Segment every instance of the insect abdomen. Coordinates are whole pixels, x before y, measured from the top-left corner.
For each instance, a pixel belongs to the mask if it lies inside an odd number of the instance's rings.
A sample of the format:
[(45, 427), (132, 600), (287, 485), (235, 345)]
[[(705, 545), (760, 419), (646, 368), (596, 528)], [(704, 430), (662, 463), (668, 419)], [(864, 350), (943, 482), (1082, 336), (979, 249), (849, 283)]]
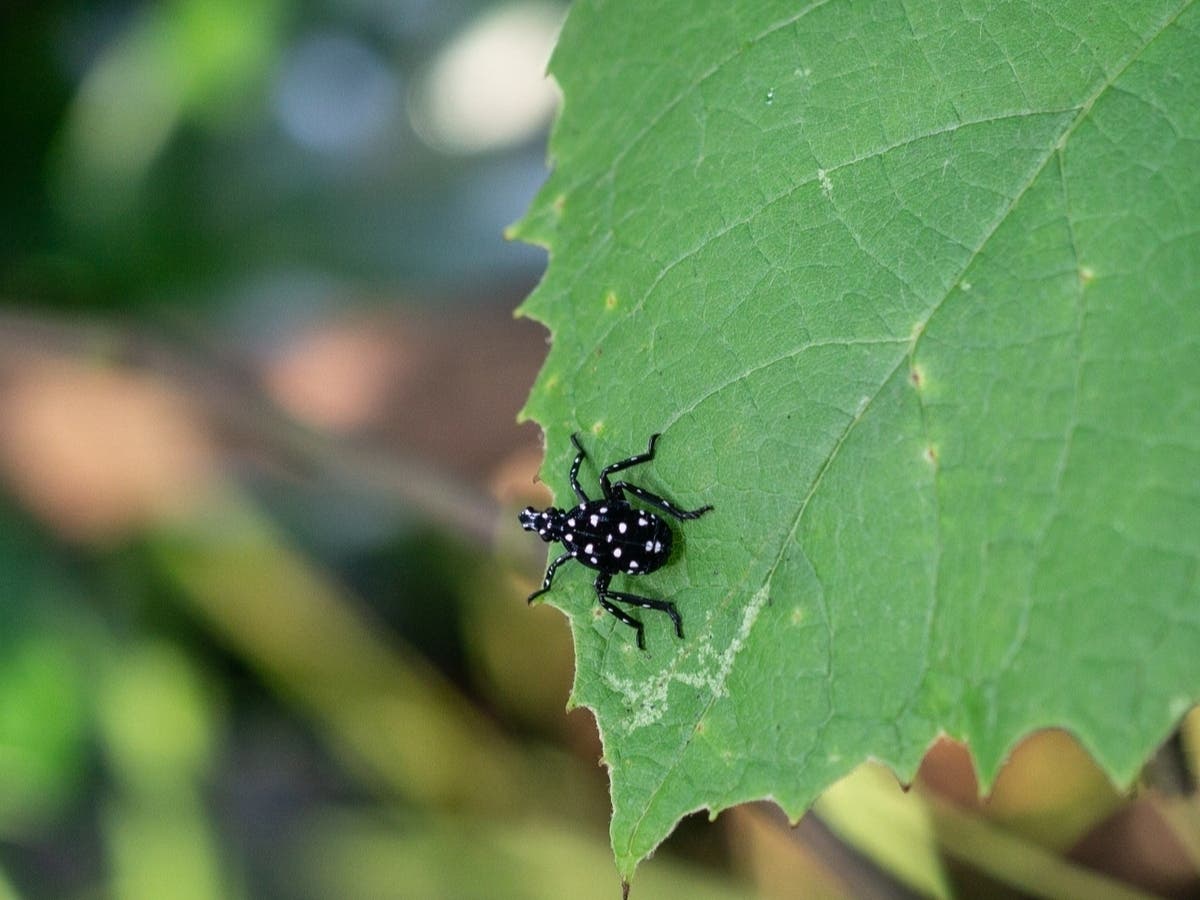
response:
[(624, 503), (610, 500), (585, 503), (567, 513), (562, 542), (567, 551), (587, 567), (612, 574), (622, 573), (636, 575), (654, 571), (666, 563), (671, 551), (671, 532), (666, 523), (653, 514)]

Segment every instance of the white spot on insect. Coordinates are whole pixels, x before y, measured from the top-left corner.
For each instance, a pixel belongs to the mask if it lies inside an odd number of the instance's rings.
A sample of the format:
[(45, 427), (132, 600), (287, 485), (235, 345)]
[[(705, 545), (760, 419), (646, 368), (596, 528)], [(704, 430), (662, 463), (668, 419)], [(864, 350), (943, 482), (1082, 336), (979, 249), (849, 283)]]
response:
[(655, 553), (661, 552), (662, 548), (661, 542), (656, 541), (654, 544), (653, 549)]
[(593, 553), (594, 549), (594, 545), (592, 543), (588, 543), (584, 549), (585, 553), (589, 554)]
[(571, 556), (573, 557), (577, 557), (578, 555), (578, 551), (576, 550), (572, 550), (571, 552)]
[(567, 522), (568, 526), (573, 527), (571, 528), (575, 527), (576, 523), (576, 522), (574, 518), (570, 518)]
[(602, 515), (608, 512), (608, 508), (606, 507), (601, 507), (599, 511)]
[(623, 522), (619, 522), (618, 529), (621, 534), (626, 533), (627, 529), (627, 523)]
[(638, 522), (639, 526), (644, 527), (648, 525), (648, 521), (644, 518), (639, 518)]
[(573, 533), (568, 533), (564, 535), (564, 540), (570, 542), (568, 541), (572, 541), (574, 537)]
[(599, 517), (594, 514), (590, 518), (590, 523), (593, 527), (598, 525)]
[(618, 547), (613, 550), (613, 554), (614, 558), (620, 558), (622, 554), (622, 550)]
[(545, 528), (541, 528), (540, 530), (539, 528), (539, 535), (544, 535), (546, 534), (546, 530)]
[(653, 546), (654, 546), (652, 541), (647, 541), (645, 545), (645, 549), (649, 552), (653, 550)]
[(598, 558), (594, 556), (590, 560), (592, 564), (598, 564)]
[(639, 566), (636, 560), (632, 560), (627, 564), (631, 570), (639, 568)]
[(608, 543), (612, 543), (614, 539), (614, 535), (611, 533), (609, 533), (606, 539)]

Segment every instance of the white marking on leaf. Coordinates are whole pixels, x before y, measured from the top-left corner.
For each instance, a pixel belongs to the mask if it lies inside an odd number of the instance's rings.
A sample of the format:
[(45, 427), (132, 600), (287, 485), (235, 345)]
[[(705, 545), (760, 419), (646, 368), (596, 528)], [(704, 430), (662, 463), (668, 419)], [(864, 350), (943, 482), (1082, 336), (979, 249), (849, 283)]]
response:
[(623, 696), (631, 715), (624, 723), (630, 733), (661, 720), (669, 708), (669, 686), (674, 682), (708, 692), (715, 700), (728, 695), (727, 681), (737, 658), (769, 597), (769, 582), (754, 594), (745, 607), (737, 630), (728, 645), (719, 651), (713, 646), (711, 630), (706, 631), (704, 639), (696, 646), (694, 653), (695, 670), (685, 670), (681, 667), (689, 662), (690, 651), (686, 648), (681, 650), (674, 663), (648, 679), (627, 679), (605, 671), (602, 677), (608, 686)]

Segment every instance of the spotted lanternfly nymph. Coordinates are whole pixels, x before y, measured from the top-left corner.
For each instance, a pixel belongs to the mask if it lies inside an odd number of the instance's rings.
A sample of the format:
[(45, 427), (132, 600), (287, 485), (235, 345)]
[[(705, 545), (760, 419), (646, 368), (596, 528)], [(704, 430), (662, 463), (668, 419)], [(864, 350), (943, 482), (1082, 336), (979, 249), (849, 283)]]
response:
[(570, 471), (570, 483), (580, 505), (565, 511), (554, 507), (540, 511), (528, 506), (517, 516), (524, 529), (535, 532), (546, 542), (559, 541), (566, 551), (549, 564), (541, 588), (529, 595), (529, 602), (550, 590), (555, 571), (564, 563), (575, 560), (598, 572), (594, 585), (597, 598), (602, 607), (623, 623), (635, 629), (639, 648), (645, 649), (644, 624), (620, 608), (617, 603), (665, 612), (672, 618), (678, 638), (683, 638), (681, 617), (674, 603), (611, 590), (609, 585), (614, 574), (643, 575), (657, 570), (668, 561), (672, 547), (672, 533), (664, 520), (652, 513), (632, 505), (626, 497), (632, 497), (677, 519), (684, 520), (695, 519), (713, 508), (710, 504), (694, 510), (680, 509), (669, 501), (636, 485), (623, 481), (611, 483), (610, 475), (653, 459), (659, 434), (653, 434), (647, 452), (610, 464), (601, 470), (599, 480), (604, 499), (591, 500), (579, 484), (578, 473), (586, 454), (576, 434), (571, 439), (578, 452)]

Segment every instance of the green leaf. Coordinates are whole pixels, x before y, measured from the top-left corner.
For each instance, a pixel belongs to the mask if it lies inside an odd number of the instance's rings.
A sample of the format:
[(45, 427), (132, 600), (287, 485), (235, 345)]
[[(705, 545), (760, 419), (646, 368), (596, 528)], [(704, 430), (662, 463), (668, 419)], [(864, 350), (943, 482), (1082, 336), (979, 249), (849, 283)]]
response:
[(1190, 2), (971, 2), (651, 3), (593, 0), (573, 7), (551, 66), (566, 98), (550, 147), (557, 169), (514, 234), (549, 247), (552, 265), (523, 311), (549, 325), (554, 343), (525, 411), (547, 430), (546, 480), (568, 504), (569, 433), (579, 429), (599, 464), (642, 450), (650, 432), (663, 431), (657, 459), (638, 472), (643, 484), (688, 505), (712, 502), (716, 512), (678, 528), (683, 540), (670, 567), (629, 585), (679, 603), (687, 637), (677, 641), (663, 615), (645, 611), (649, 652), (638, 652), (629, 629), (598, 611), (585, 570), (565, 566), (549, 598), (570, 616), (579, 659), (573, 701), (595, 710), (613, 783), (612, 841), (620, 870), (627, 876), (686, 813), (770, 796), (797, 818), (824, 788), (869, 757), (910, 778), (928, 743), (942, 731), (970, 743), (986, 786), (1020, 737), (1044, 725), (1069, 728), (1119, 782), (1127, 782), (1200, 691), (1200, 10)]

